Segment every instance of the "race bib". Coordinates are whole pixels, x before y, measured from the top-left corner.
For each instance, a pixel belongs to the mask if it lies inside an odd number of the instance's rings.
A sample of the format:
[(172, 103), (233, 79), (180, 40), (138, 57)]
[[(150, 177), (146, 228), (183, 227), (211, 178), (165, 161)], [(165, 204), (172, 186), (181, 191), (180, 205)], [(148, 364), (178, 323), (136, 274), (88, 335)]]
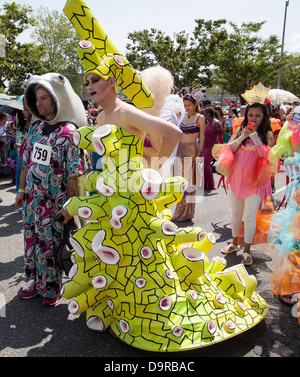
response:
[(31, 160), (36, 163), (44, 165), (50, 165), (51, 156), (52, 148), (51, 146), (35, 143), (33, 147), (32, 157)]

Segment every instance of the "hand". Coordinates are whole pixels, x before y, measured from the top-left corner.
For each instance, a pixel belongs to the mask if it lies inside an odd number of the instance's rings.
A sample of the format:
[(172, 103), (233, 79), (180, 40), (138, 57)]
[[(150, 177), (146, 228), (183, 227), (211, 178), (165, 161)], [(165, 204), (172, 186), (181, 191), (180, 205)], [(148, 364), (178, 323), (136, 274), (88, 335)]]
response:
[(248, 122), (247, 129), (249, 129), (251, 131), (255, 131), (255, 126), (256, 128), (255, 123), (256, 122)]
[(250, 130), (245, 127), (242, 132), (240, 138), (244, 140), (245, 139), (248, 137), (249, 137), (250, 133)]
[(19, 208), (22, 207), (24, 197), (24, 193), (22, 192), (18, 192), (18, 193), (15, 200), (15, 206)]
[(249, 134), (247, 132), (245, 127), (242, 131), (240, 136), (236, 139), (229, 143), (228, 144), (233, 152), (235, 153), (239, 147), (242, 142), (247, 138), (248, 138)]
[(255, 122), (248, 122), (247, 126), (244, 129), (248, 136), (249, 136), (257, 131), (256, 130)]
[(63, 223), (65, 224), (69, 222), (72, 218), (72, 216), (63, 208), (57, 212), (56, 215), (56, 216), (61, 215), (63, 215), (64, 219)]

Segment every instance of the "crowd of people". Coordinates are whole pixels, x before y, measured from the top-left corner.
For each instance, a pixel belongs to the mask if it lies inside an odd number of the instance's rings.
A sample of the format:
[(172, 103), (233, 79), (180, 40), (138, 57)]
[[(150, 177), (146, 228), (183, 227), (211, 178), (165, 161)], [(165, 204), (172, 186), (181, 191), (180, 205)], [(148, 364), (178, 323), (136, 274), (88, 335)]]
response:
[[(125, 64), (120, 56), (109, 63), (110, 56), (106, 56), (107, 62), (101, 59), (91, 66), (89, 61), (84, 77), (84, 83), (92, 100), (85, 106), (73, 89), (68, 79), (59, 73), (50, 73), (30, 78), (24, 93), (23, 110), (24, 121), (21, 126), (17, 119), (4, 113), (0, 113), (0, 168), (9, 167), (13, 181), (16, 185), (15, 206), (23, 209), (24, 249), (23, 269), (28, 286), (18, 293), (21, 299), (27, 300), (40, 295), (44, 306), (54, 306), (59, 299), (62, 289), (63, 270), (58, 258), (64, 238), (65, 227), (73, 218), (66, 206), (78, 193), (83, 175), (101, 169), (101, 159), (97, 151), (104, 151), (105, 145), (98, 141), (97, 148), (87, 136), (85, 143), (93, 146), (94, 151), (87, 155), (78, 147), (80, 134), (78, 128), (89, 126), (99, 130), (99, 126), (114, 125), (124, 133), (144, 142), (144, 161), (151, 160), (151, 168), (161, 171), (162, 167), (160, 163), (152, 165), (152, 158), (169, 160), (173, 153), (172, 175), (186, 178), (180, 194), (182, 198), (173, 211), (171, 220), (185, 226), (185, 222), (193, 220), (197, 211), (202, 211), (201, 204), (196, 205), (198, 160), (203, 159), (203, 192), (215, 191), (214, 170), (225, 178), (231, 207), (231, 219), (232, 241), (219, 252), (227, 255), (242, 250), (239, 240), (243, 221), (244, 243), (241, 263), (248, 267), (254, 262), (251, 250), (257, 225), (256, 221), (259, 208), (275, 190), (275, 175), (279, 160), (283, 160), (291, 183), (287, 188), (287, 208), (274, 217), (270, 223), (270, 245), (279, 249), (280, 254), (277, 265), (272, 275), (272, 293), (278, 296), (284, 304), (293, 305), (295, 301), (295, 294), (300, 292), (300, 215), (300, 148), (299, 127), (289, 128), (289, 123), (294, 113), (294, 108), (275, 107), (268, 98), (239, 106), (233, 100), (226, 109), (207, 100), (199, 101), (197, 95), (191, 91), (182, 96), (184, 111), (167, 120), (162, 118), (160, 114), (164, 101), (156, 101), (163, 86), (157, 76), (150, 74), (155, 78), (157, 91), (148, 80), (147, 72), (140, 74), (143, 78), (138, 85), (133, 85), (130, 101), (123, 101), (118, 95), (118, 86), (123, 83), (119, 73)], [(172, 79), (168, 70), (160, 69), (159, 75), (163, 81), (168, 80), (163, 98), (171, 94)], [(153, 115), (133, 102), (140, 94), (144, 96), (140, 103), (147, 102), (149, 108), (161, 103)], [(88, 40), (80, 48), (85, 52), (88, 46)], [(109, 64), (113, 64), (116, 70), (111, 70)], [(135, 87), (144, 89), (135, 93)], [(107, 128), (103, 127), (102, 132), (106, 132)], [(137, 74), (135, 80), (140, 80)]]
[[(55, 260), (55, 254), (61, 242), (62, 225), (53, 219), (62, 211), (67, 221), (69, 217), (62, 208), (63, 203), (71, 196), (77, 195), (78, 177), (85, 172), (79, 149), (72, 144), (72, 134), (76, 128), (70, 133), (70, 124), (67, 132), (60, 122), (47, 122), (55, 117), (56, 111), (51, 95), (41, 85), (35, 92), (35, 97), (29, 97), (35, 110), (30, 112), (24, 100), (23, 114), (25, 121), (20, 128), (16, 119), (7, 114), (0, 114), (1, 165), (14, 166), (11, 170), (12, 180), (16, 185), (16, 206), (24, 209), (25, 258), (24, 265), (26, 280), (35, 282), (19, 294), (25, 299), (39, 294), (43, 296), (45, 305), (55, 304), (58, 299), (61, 286), (61, 271), (58, 272)], [(234, 161), (227, 182), (231, 207), (232, 241), (228, 246), (222, 249), (222, 253), (228, 254), (240, 251), (239, 237), (243, 219), (245, 245), (243, 251), (242, 264), (252, 265), (251, 246), (256, 229), (256, 216), (261, 204), (272, 192), (272, 171), (267, 169), (269, 152), (275, 144), (278, 133), (272, 130), (271, 119), (279, 119), (281, 128), (285, 121), (294, 112), (291, 105), (281, 115), (277, 108), (268, 102), (249, 104), (238, 109), (233, 102), (227, 111), (219, 105), (212, 106), (210, 101), (199, 102), (194, 94), (187, 94), (182, 97), (185, 111), (180, 118), (180, 122), (175, 129), (177, 142), (173, 142), (168, 152), (170, 154), (176, 145), (176, 157), (174, 167), (174, 175), (184, 176), (189, 183), (189, 188), (181, 202), (177, 205), (173, 214), (173, 222), (184, 222), (193, 219), (197, 208), (192, 197), (196, 195), (195, 184), (195, 157), (204, 157), (204, 191), (215, 190), (213, 171), (214, 158), (212, 152), (215, 145), (219, 144), (221, 148), (217, 160), (222, 160), (221, 156), (227, 155), (226, 164), (230, 164), (230, 153)], [(47, 184), (42, 184), (45, 174), (44, 168), (36, 169), (31, 156), (34, 146), (48, 144), (49, 137), (53, 146), (64, 136), (64, 148), (59, 150), (56, 160), (51, 159), (51, 174), (47, 172)], [(114, 112), (105, 113), (105, 101), (101, 98), (97, 99), (102, 105), (100, 107), (89, 102), (84, 111), (86, 123), (92, 126), (114, 121)], [(50, 220), (48, 229), (41, 225), (43, 235), (35, 246), (36, 221), (32, 215), (39, 207), (43, 216), (40, 220), (42, 225), (46, 211)], [(90, 162), (89, 170), (97, 170), (96, 163), (99, 157), (96, 152), (89, 155)], [(58, 169), (65, 154), (70, 157), (66, 164), (66, 176)], [(183, 169), (185, 156), (193, 159), (189, 169)], [(96, 85), (87, 75), (87, 86)], [(164, 122), (165, 134), (169, 136), (170, 131)], [(136, 111), (132, 105), (126, 105), (129, 111)], [(41, 154), (47, 154), (47, 150), (41, 147)], [(157, 129), (163, 126), (160, 118)], [(100, 89), (92, 91), (100, 96)], [(116, 97), (120, 103), (116, 106), (123, 106), (123, 102)], [(253, 130), (248, 127), (250, 121), (253, 125)], [(149, 131), (153, 128), (153, 119)], [(141, 131), (135, 131), (142, 137)], [(35, 194), (40, 191), (40, 198)], [(235, 126), (234, 119), (239, 125)]]
[[(197, 175), (200, 169), (204, 178), (200, 184), (204, 192), (216, 190), (213, 172), (218, 172), (226, 181), (231, 208), (232, 242), (220, 251), (225, 255), (241, 251), (239, 240), (243, 222), (244, 244), (241, 262), (248, 267), (254, 262), (251, 250), (257, 226), (257, 215), (261, 206), (275, 190), (275, 177), (278, 160), (289, 158), (300, 151), (300, 143), (297, 137), (292, 138), (289, 133), (298, 131), (286, 131), (289, 120), (294, 115), (293, 106), (277, 108), (267, 97), (241, 106), (232, 100), (226, 109), (219, 104), (214, 105), (207, 99), (201, 101), (191, 87), (188, 92), (181, 90), (184, 110), (166, 120), (160, 116), (165, 100), (172, 92), (173, 78), (170, 72), (161, 67), (153, 67), (141, 72), (148, 109), (138, 108), (132, 99), (136, 93), (127, 102), (118, 97), (117, 80), (112, 71), (102, 72), (102, 66), (96, 64), (94, 69), (88, 69), (83, 79), (92, 100), (85, 107), (66, 77), (58, 73), (51, 73), (40, 76), (31, 76), (25, 91), (23, 101), (23, 121), (12, 115), (0, 113), (0, 169), (9, 168), (12, 179), (16, 186), (15, 206), (23, 208), (24, 240), (24, 261), (25, 281), (32, 283), (19, 293), (22, 299), (30, 299), (38, 295), (43, 296), (43, 306), (55, 305), (59, 298), (62, 286), (62, 270), (57, 258), (64, 236), (64, 226), (73, 218), (63, 206), (69, 199), (79, 194), (80, 177), (92, 171), (101, 171), (101, 159), (96, 150), (87, 154), (77, 147), (74, 140), (76, 129), (84, 126), (97, 127), (107, 124), (115, 124), (134, 136), (144, 140), (144, 160), (147, 166), (161, 172), (163, 165), (161, 159), (169, 160), (173, 157), (171, 175), (184, 177), (187, 183), (182, 199), (175, 207), (172, 216), (172, 221), (183, 224), (194, 219), (196, 211), (202, 211), (196, 206), (197, 184)], [(294, 232), (294, 227), (299, 226), (299, 174), (292, 178), (298, 182), (293, 187), (295, 194), (288, 193), (293, 200), (289, 231), (290, 248), (281, 252), (285, 255), (294, 255), (291, 259), (287, 258), (286, 263), (297, 262), (299, 247), (299, 232)], [(273, 245), (283, 245), (281, 228), (287, 233), (286, 222), (275, 216), (276, 222), (286, 226), (273, 227)], [(291, 303), (291, 298), (282, 299), (291, 293), (277, 284), (275, 290), (283, 301)], [(270, 162), (270, 154), (276, 147), (278, 158)], [(285, 275), (281, 263), (281, 276)], [(297, 157), (291, 164), (298, 164)]]
[[(173, 214), (173, 222), (184, 222), (193, 219), (196, 209), (194, 197), (196, 193), (195, 184), (195, 157), (204, 157), (204, 191), (216, 190), (213, 176), (215, 157), (219, 162), (225, 154), (227, 164), (234, 160), (230, 174), (226, 174), (232, 213), (232, 242), (226, 247), (222, 249), (222, 253), (229, 254), (242, 250), (238, 242), (243, 219), (245, 245), (243, 251), (242, 264), (252, 265), (251, 246), (256, 229), (256, 216), (263, 200), (270, 196), (274, 187), (274, 175), (267, 169), (269, 152), (276, 142), (279, 128), (272, 129), (271, 119), (277, 119), (280, 123), (280, 129), (293, 109), (291, 105), (281, 112), (266, 99), (263, 103), (254, 103), (237, 108), (236, 103), (232, 102), (227, 110), (218, 105), (213, 106), (209, 100), (199, 102), (195, 94), (190, 93), (183, 96), (184, 111), (176, 127), (178, 143), (171, 145), (168, 155), (176, 144), (176, 156), (173, 174), (185, 177), (190, 184), (183, 199), (176, 207)], [(45, 245), (50, 245), (52, 258), (61, 241), (60, 234), (62, 226), (53, 221), (60, 209), (68, 220), (69, 216), (62, 209), (63, 202), (75, 194), (78, 186), (78, 178), (83, 172), (84, 166), (79, 152), (72, 143), (72, 133), (67, 135), (61, 127), (61, 122), (47, 122), (55, 117), (56, 111), (53, 98), (41, 85), (32, 97), (29, 97), (35, 110), (30, 112), (25, 101), (23, 113), (25, 121), (18, 128), (18, 119), (4, 113), (0, 113), (0, 131), (1, 165), (11, 167), (12, 180), (16, 185), (16, 204), (19, 208), (24, 203), (25, 263), (26, 279), (34, 279), (34, 284), (20, 294), (22, 298), (30, 298), (38, 292), (44, 296), (44, 303), (55, 303), (59, 296), (61, 275), (57, 275), (54, 262), (52, 261), (53, 270), (50, 274), (47, 262), (42, 263), (39, 254), (45, 256)], [(52, 144), (61, 139), (61, 132), (68, 143), (67, 152), (57, 155), (57, 161), (51, 161), (52, 173), (47, 179), (47, 187), (40, 186), (45, 173), (42, 169), (36, 170), (30, 158), (33, 146), (47, 144), (50, 136)], [(96, 100), (101, 106), (89, 102), (84, 110), (86, 124), (93, 126), (113, 121), (114, 112), (105, 113), (105, 101), (100, 96)], [(44, 230), (45, 238), (39, 240), (40, 253), (33, 248), (35, 236), (32, 213), (40, 206), (51, 210), (49, 214), (51, 232)], [(66, 164), (68, 174), (60, 179), (58, 167), (64, 153), (71, 157)], [(88, 170), (97, 170), (96, 164), (99, 158), (98, 153), (90, 153), (89, 158), (90, 162)], [(39, 274), (38, 269), (46, 274), (51, 290)], [(213, 154), (213, 149), (218, 144), (221, 148), (217, 159)], [(187, 170), (183, 162), (186, 157), (190, 157), (192, 161)], [(87, 86), (96, 85), (87, 75)], [(42, 194), (40, 201), (35, 199), (37, 189)], [(135, 111), (133, 106), (126, 104), (128, 110)], [(47, 151), (41, 147), (41, 153), (46, 155)], [(34, 261), (39, 259), (39, 269)], [(45, 196), (45, 189), (49, 195), (49, 200)], [(254, 128), (247, 127), (251, 121)], [(53, 234), (53, 223), (57, 233)], [(137, 134), (143, 137), (141, 132), (137, 130)], [(121, 104), (125, 103), (116, 97)], [(170, 131), (167, 126), (165, 133)], [(151, 129), (154, 125), (152, 119)], [(147, 144), (152, 143), (146, 139)]]
[[(193, 143), (197, 142), (199, 145), (196, 155), (205, 157), (205, 171), (204, 191), (216, 190), (213, 176), (215, 160), (212, 155), (212, 149), (215, 144), (220, 144), (227, 143), (232, 135), (234, 128), (234, 124), (240, 124), (244, 117), (246, 107), (245, 105), (238, 107), (236, 101), (231, 101), (229, 108), (220, 106), (219, 104), (213, 106), (210, 100), (198, 101), (197, 96), (192, 94), (184, 96), (183, 100), (185, 107), (185, 118), (181, 120), (180, 128), (185, 135), (190, 133), (195, 136), (183, 136), (179, 144), (181, 147), (188, 142), (187, 137)], [(11, 176), (12, 182), (16, 184), (16, 193), (18, 190), (20, 167), (20, 157), (19, 150), (25, 135), (26, 135), (33, 116), (29, 112), (23, 99), (23, 106), (22, 117), (16, 113), (13, 115), (0, 112), (0, 168), (6, 168), (2, 174)], [(277, 118), (282, 126), (286, 118), (293, 108), (292, 106), (278, 108), (272, 105), (267, 99), (268, 106), (267, 107), (271, 118)], [(97, 118), (103, 109), (89, 100), (85, 109), (88, 124), (92, 126), (97, 124)], [(152, 145), (151, 146), (155, 153), (151, 153), (151, 157), (157, 156), (160, 145), (160, 141), (154, 148), (155, 138), (152, 138)], [(190, 117), (193, 121), (193, 116), (197, 115), (197, 126), (192, 131)], [(151, 143), (147, 139), (144, 145), (145, 152)], [(149, 156), (145, 153), (145, 159)], [(94, 156), (94, 160), (97, 160), (97, 156)], [(149, 168), (151, 163), (147, 161)], [(199, 129), (199, 122), (202, 124)], [(190, 127), (190, 131), (186, 129)]]

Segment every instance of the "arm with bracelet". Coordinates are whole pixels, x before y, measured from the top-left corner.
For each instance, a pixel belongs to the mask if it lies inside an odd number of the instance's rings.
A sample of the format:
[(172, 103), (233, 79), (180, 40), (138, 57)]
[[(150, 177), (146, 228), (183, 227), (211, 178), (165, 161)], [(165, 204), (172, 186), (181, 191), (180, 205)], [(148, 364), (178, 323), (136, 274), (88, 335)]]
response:
[(17, 195), (15, 201), (15, 206), (19, 208), (22, 206), (24, 198), (26, 184), (27, 172), (27, 163), (23, 161), (21, 170), (19, 187)]
[(236, 152), (241, 143), (248, 137), (248, 135), (244, 128), (241, 134), (238, 138), (233, 141), (228, 143), (232, 151), (232, 152)]

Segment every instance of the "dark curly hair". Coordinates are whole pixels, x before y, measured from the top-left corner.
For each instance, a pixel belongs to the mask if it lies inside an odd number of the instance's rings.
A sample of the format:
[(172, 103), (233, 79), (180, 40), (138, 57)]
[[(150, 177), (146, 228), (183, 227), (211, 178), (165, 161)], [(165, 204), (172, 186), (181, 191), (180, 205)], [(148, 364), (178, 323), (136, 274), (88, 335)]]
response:
[(247, 127), (248, 123), (248, 114), (250, 109), (255, 108), (261, 108), (263, 112), (263, 119), (257, 131), (258, 134), (263, 143), (266, 145), (268, 144), (268, 132), (270, 131), (272, 132), (271, 124), (268, 110), (266, 105), (256, 102), (251, 104), (250, 104), (246, 107), (245, 116), (243, 121), (241, 125), (240, 134), (244, 128)]

